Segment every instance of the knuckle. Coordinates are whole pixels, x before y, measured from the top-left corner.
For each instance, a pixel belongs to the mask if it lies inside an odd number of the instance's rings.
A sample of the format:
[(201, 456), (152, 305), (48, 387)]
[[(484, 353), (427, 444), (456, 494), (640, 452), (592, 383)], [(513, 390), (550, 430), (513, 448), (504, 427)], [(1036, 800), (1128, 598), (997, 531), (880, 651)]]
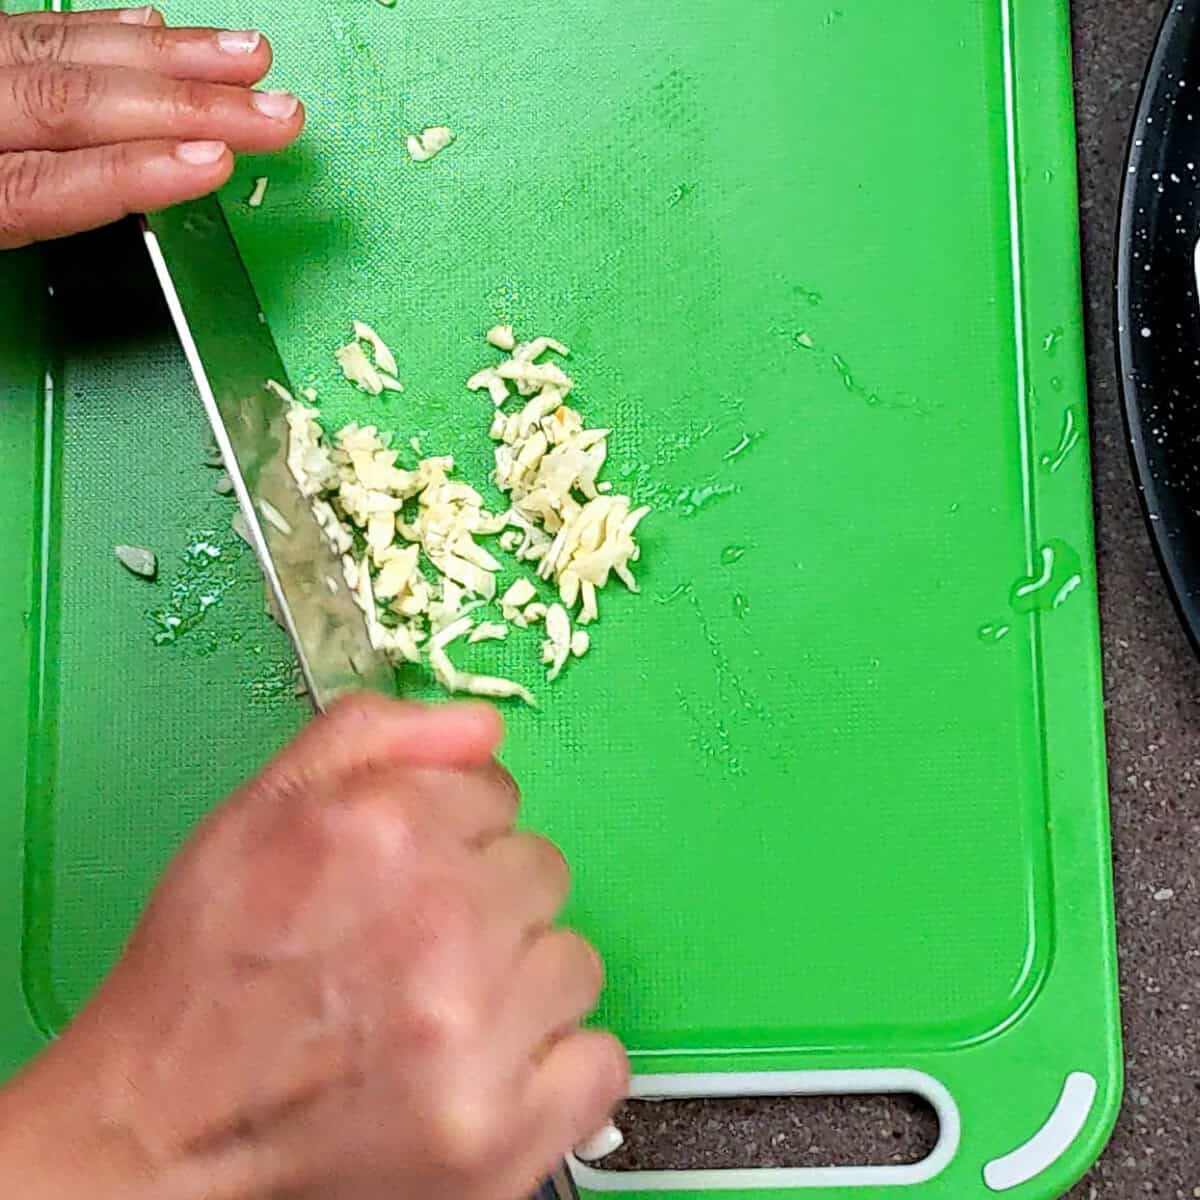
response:
[(333, 736), (343, 738), (362, 734), (373, 730), (379, 722), (403, 709), (402, 703), (372, 692), (361, 691), (353, 693), (338, 699), (318, 723)]
[(630, 1078), (630, 1068), (627, 1054), (621, 1043), (611, 1033), (589, 1033), (591, 1061), (586, 1076), (590, 1096), (596, 1110), (609, 1113), (627, 1094)]
[(16, 103), (19, 113), (35, 131), (51, 137), (68, 137), (79, 128), (79, 122), (91, 108), (96, 88), (96, 77), (90, 69), (57, 64), (44, 64), (17, 74)]
[(442, 946), (469, 941), (480, 923), (477, 905), (458, 881), (425, 881), (412, 904), (413, 917), (418, 923), (423, 936), (434, 939)]
[(176, 106), (183, 113), (205, 117), (214, 114), (220, 105), (220, 94), (213, 85), (195, 80), (186, 80), (176, 83)]
[(103, 185), (111, 192), (120, 194), (133, 164), (132, 148), (125, 144), (118, 144), (105, 147), (98, 160), (100, 177)]
[(1, 27), (5, 57), (15, 66), (26, 66), (62, 60), (65, 56), (69, 28), (64, 24), (22, 24), (14, 22)]
[(53, 166), (53, 158), (50, 154), (31, 152), (0, 157), (0, 246), (11, 248), (25, 243), (31, 239), (25, 228), (30, 213), (44, 189)]
[(374, 692), (366, 691), (356, 691), (340, 697), (330, 706), (325, 719), (331, 721), (338, 719), (353, 721), (360, 720), (390, 706), (390, 702), (384, 697)]
[(571, 969), (578, 978), (584, 991), (593, 997), (597, 997), (603, 989), (605, 974), (603, 961), (597, 949), (583, 936), (573, 931), (564, 931), (564, 935), (568, 940), (566, 951), (569, 956)]
[(375, 862), (393, 867), (410, 858), (415, 849), (416, 832), (406, 815), (389, 796), (369, 789), (353, 793), (337, 805), (322, 809), (324, 819), (335, 840), (343, 843), (363, 863)]
[(490, 781), (498, 796), (502, 797), (507, 808), (515, 815), (520, 806), (521, 798), (520, 788), (512, 774), (499, 761), (494, 761), (487, 770)]
[(446, 1105), (433, 1122), (432, 1137), (432, 1148), (436, 1157), (447, 1170), (456, 1175), (472, 1175), (485, 1168), (503, 1148), (496, 1114), (476, 1098), (461, 1098)]
[(565, 893), (569, 888), (571, 875), (570, 867), (564, 853), (555, 843), (540, 835), (529, 834), (527, 843), (532, 860), (533, 874), (549, 888), (557, 892)]
[(239, 790), (246, 806), (255, 809), (271, 810), (278, 808), (290, 808), (301, 805), (312, 798), (317, 790), (317, 781), (314, 773), (303, 760), (282, 757), (269, 765)]
[(406, 1044), (414, 1048), (420, 1056), (431, 1055), (438, 1057), (451, 1058), (461, 1055), (476, 1037), (479, 1027), (479, 1014), (462, 992), (451, 994), (441, 991), (431, 994), (427, 992), (420, 1001), (412, 1003), (401, 1016), (400, 1022)]
[(174, 47), (174, 33), (163, 24), (152, 24), (147, 26), (143, 34), (150, 54), (155, 57), (164, 57), (170, 54)]

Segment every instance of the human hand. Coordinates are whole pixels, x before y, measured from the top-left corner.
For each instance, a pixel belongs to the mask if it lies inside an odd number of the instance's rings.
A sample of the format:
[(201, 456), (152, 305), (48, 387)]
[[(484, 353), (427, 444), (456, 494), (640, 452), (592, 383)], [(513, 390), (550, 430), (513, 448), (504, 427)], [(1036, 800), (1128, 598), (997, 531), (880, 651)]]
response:
[[(166, 872), (122, 959), (74, 1025), (0, 1099), (0, 1171), (5, 1193), (31, 1200), (62, 1196), (228, 1200), (516, 1200), (529, 1194), (567, 1150), (603, 1124), (624, 1092), (627, 1064), (612, 1037), (577, 1027), (596, 1002), (602, 978), (596, 954), (578, 935), (550, 927), (569, 886), (563, 858), (546, 840), (512, 830), (519, 796), (492, 756), (501, 733), (495, 710), (475, 704), (428, 708), (359, 695), (333, 708), (205, 822)], [(28, 1175), (4, 1173), (14, 1160), (35, 1163)], [(13, 1152), (13, 1128), (24, 1130), (24, 1154)]]
[(259, 33), (167, 28), (155, 9), (145, 8), (74, 13), (0, 14), (0, 250), (98, 227), (134, 212), (152, 210), (204, 195), (226, 183), (232, 171), (234, 152), (266, 152), (282, 148), (297, 138), (305, 117), (299, 101), (289, 93), (253, 91), (271, 65), (271, 47)]

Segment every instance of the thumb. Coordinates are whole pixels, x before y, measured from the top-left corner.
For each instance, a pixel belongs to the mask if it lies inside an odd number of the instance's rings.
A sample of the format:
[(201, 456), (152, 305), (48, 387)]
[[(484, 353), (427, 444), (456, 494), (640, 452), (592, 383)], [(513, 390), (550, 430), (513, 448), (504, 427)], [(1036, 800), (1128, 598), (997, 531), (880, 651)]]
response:
[(390, 698), (364, 691), (341, 699), (325, 714), (316, 718), (269, 763), (252, 786), (257, 790), (294, 792), (298, 786), (325, 785), (352, 772), (382, 772), (402, 768), (437, 768), (449, 770), (471, 770), (489, 765), (501, 740), (503, 728), (499, 713), (492, 706), (480, 703), (455, 703), (432, 706)]

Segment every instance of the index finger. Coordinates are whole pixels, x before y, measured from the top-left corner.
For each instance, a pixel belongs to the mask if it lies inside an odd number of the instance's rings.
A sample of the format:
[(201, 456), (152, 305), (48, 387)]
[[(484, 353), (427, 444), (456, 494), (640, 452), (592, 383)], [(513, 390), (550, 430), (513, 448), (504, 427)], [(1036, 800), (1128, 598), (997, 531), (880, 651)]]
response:
[(0, 14), (0, 21), (35, 24), (92, 24), (117, 23), (148, 26), (166, 24), (162, 16), (152, 5), (134, 8), (101, 9), (72, 12), (37, 11), (8, 15)]

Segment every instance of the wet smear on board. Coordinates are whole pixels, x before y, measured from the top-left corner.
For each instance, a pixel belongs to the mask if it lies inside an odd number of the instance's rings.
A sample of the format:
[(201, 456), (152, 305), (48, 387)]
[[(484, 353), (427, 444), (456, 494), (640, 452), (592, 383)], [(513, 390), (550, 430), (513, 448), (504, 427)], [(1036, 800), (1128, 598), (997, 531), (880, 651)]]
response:
[(723, 456), (724, 460), (731, 460), (740, 457), (764, 435), (760, 433), (743, 433), (737, 443), (728, 450)]
[(1051, 474), (1058, 471), (1074, 449), (1079, 445), (1082, 437), (1082, 420), (1079, 406), (1072, 405), (1065, 410), (1063, 427), (1057, 448), (1052, 454), (1042, 454), (1039, 460), (1041, 466)]
[(731, 776), (745, 775), (745, 771), (724, 718), (718, 710), (677, 688), (676, 695), (680, 710), (685, 714), (693, 728), (696, 747), (717, 766), (725, 768)]
[(1059, 608), (1082, 583), (1082, 564), (1079, 554), (1066, 543), (1058, 539), (1052, 539), (1040, 548), (1038, 553), (1035, 573), (1015, 580), (1010, 593), (1010, 604), (1015, 612), (1024, 613), (1037, 611), (1048, 612)]
[[(240, 545), (228, 554), (215, 540), (213, 531), (202, 531), (193, 537), (185, 549), (181, 565), (169, 582), (167, 601), (148, 611), (147, 615), (153, 630), (152, 640), (157, 646), (172, 645), (201, 625), (208, 613), (235, 583), (234, 567), (242, 556)], [(215, 643), (196, 647), (202, 652), (210, 652), (216, 647)]]
[(684, 516), (692, 516), (715, 501), (735, 493), (739, 489), (733, 484), (718, 483), (714, 481), (695, 487), (686, 487), (677, 494), (674, 503), (681, 511)]
[(693, 591), (693, 585), (689, 583), (681, 583), (669, 592), (664, 595), (654, 597), (658, 602), (665, 605), (674, 603), (686, 596), (690, 596)]
[(1056, 355), (1058, 346), (1065, 335), (1064, 327), (1058, 326), (1045, 335), (1042, 342), (1042, 348), (1051, 358)]
[(869, 407), (927, 415), (931, 408), (918, 397), (906, 392), (890, 392), (863, 383), (855, 373), (847, 359), (840, 352), (826, 352), (807, 329), (798, 329), (785, 333), (794, 348), (823, 361), (828, 361), (840, 379), (847, 392), (861, 400)]
[(687, 182), (680, 182), (673, 190), (667, 200), (668, 207), (675, 208), (688, 197), (693, 194), (696, 189), (696, 184)]

